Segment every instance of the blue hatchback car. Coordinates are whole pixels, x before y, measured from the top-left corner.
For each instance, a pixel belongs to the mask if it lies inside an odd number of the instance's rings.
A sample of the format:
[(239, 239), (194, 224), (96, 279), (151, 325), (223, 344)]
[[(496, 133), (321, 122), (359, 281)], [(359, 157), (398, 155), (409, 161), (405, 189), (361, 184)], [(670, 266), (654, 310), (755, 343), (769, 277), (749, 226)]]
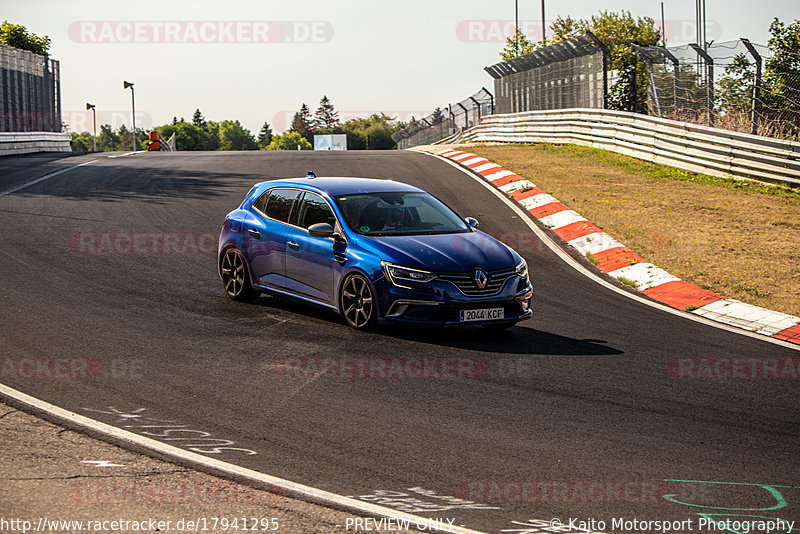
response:
[(501, 330), (531, 317), (532, 289), (525, 260), (511, 248), (479, 230), (476, 219), (462, 217), (436, 197), (419, 188), (392, 180), (341, 177), (315, 178), (311, 172), (306, 178), (271, 181), (255, 184), (239, 207), (227, 215), (219, 238), (218, 271), (228, 296), (236, 300), (247, 300), (262, 292), (289, 296), (339, 312), (349, 326), (362, 330), (379, 322), (436, 325), (481, 324)]

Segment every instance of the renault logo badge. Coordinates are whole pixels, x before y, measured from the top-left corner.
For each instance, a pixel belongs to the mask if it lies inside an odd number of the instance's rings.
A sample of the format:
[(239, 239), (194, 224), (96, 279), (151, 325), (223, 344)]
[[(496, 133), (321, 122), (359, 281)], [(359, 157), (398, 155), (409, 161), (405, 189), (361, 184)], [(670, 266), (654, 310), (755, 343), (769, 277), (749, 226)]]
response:
[(486, 286), (488, 281), (488, 277), (482, 269), (479, 268), (475, 270), (473, 277), (473, 281), (475, 285), (478, 289), (484, 289)]

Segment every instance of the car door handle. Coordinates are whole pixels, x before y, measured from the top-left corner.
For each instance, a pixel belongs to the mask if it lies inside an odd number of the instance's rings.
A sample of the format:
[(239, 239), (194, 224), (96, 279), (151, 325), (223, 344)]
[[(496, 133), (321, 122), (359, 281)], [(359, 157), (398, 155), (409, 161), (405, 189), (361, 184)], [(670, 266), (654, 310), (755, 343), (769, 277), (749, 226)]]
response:
[(248, 233), (252, 236), (257, 239), (259, 239), (262, 237), (261, 236), (260, 232), (254, 229), (250, 228), (248, 229)]
[(299, 249), (299, 245), (297, 242), (293, 241), (288, 241), (287, 244), (290, 248), (294, 250), (298, 250)]

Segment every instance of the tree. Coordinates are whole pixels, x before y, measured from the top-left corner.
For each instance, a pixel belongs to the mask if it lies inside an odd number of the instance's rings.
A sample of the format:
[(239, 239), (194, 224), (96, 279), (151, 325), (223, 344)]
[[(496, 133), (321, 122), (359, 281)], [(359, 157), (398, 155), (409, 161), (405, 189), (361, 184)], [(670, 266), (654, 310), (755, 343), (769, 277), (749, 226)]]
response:
[(207, 130), (208, 124), (202, 114), (198, 107), (195, 111), (192, 118), (192, 123), (194, 126), (203, 130)]
[(195, 125), (184, 122), (179, 122), (175, 124), (166, 125), (155, 128), (165, 140), (170, 138), (175, 133), (175, 149), (181, 151), (199, 151), (205, 149), (208, 139), (208, 133)]
[(295, 113), (292, 120), (291, 126), (289, 131), (296, 132), (310, 142), (313, 140), (314, 130), (314, 126), (309, 109), (305, 103), (303, 103), (299, 112)]
[(726, 66), (718, 85), (717, 95), (719, 108), (724, 112), (731, 113), (746, 113), (752, 109), (753, 91), (755, 80), (755, 73), (754, 66), (745, 54), (737, 54), (732, 63)]
[(51, 43), (51, 39), (47, 36), (40, 37), (28, 31), (26, 27), (21, 25), (12, 24), (5, 20), (0, 25), (0, 43), (20, 49), (26, 50), (41, 55), (48, 56)]
[(220, 145), (219, 128), (220, 124), (216, 122), (212, 121), (208, 121), (207, 128), (207, 134), (208, 136), (206, 142), (205, 150), (210, 151), (214, 151), (219, 149)]
[(506, 38), (506, 45), (500, 53), (501, 58), (505, 61), (530, 53), (543, 46), (540, 42), (531, 42), (518, 26), (515, 30), (515, 34)]
[(390, 135), (403, 128), (406, 124), (393, 121), (391, 117), (382, 113), (372, 115), (366, 118), (357, 118), (351, 119), (340, 125), (339, 130), (347, 135), (348, 150), (361, 150), (365, 149), (378, 150), (392, 149), (396, 146)]
[(800, 20), (795, 20), (788, 26), (775, 17), (770, 27), (771, 37), (768, 42), (772, 56), (765, 61), (764, 84), (766, 89), (762, 95), (765, 105), (773, 111), (789, 110), (795, 112), (800, 112)]
[(320, 104), (315, 113), (315, 130), (324, 129), (331, 130), (339, 124), (339, 114), (334, 109), (334, 107), (326, 95), (324, 95), (320, 101)]
[(610, 90), (609, 108), (646, 113), (647, 89), (647, 73), (646, 66), (631, 44), (635, 43), (644, 46), (656, 46), (660, 43), (662, 36), (653, 19), (649, 17), (633, 17), (629, 11), (615, 12), (603, 11), (598, 15), (592, 16), (590, 20), (558, 17), (552, 26), (554, 43), (585, 34), (589, 30), (607, 47), (609, 69), (618, 71), (620, 78)]
[(109, 124), (103, 124), (100, 128), (100, 132), (97, 137), (97, 146), (99, 151), (111, 151), (116, 150), (119, 143), (119, 136), (114, 132)]
[(255, 150), (258, 148), (254, 138), (249, 130), (245, 129), (238, 120), (225, 120), (219, 123), (219, 150)]
[(83, 132), (79, 133), (73, 132), (71, 134), (71, 148), (73, 152), (91, 152), (93, 149), (93, 143), (92, 134), (88, 132)]
[(266, 150), (296, 150), (299, 145), (301, 150), (311, 150), (313, 145), (297, 131), (288, 131), (283, 134), (276, 135), (268, 146)]
[(273, 137), (273, 133), (271, 128), (268, 122), (264, 122), (264, 123), (259, 133), (257, 141), (258, 145), (261, 150), (265, 150), (269, 146), (272, 141)]

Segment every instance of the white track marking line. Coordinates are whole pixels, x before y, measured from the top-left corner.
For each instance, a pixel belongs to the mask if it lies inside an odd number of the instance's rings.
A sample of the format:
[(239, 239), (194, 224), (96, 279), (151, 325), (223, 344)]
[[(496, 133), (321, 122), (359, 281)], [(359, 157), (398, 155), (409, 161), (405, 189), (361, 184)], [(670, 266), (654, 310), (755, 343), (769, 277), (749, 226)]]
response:
[[(0, 383), (0, 397), (5, 396), (30, 407), (39, 412), (43, 412), (62, 422), (88, 430), (95, 435), (101, 435), (115, 442), (133, 446), (135, 450), (144, 448), (158, 456), (195, 467), (200, 466), (208, 473), (219, 476), (220, 473), (237, 481), (243, 481), (257, 485), (277, 488), (279, 495), (294, 498), (362, 516), (393, 518), (422, 524), (427, 518), (368, 503), (262, 473), (189, 451), (119, 428), (61, 408), (4, 385)], [(457, 526), (442, 525), (434, 531), (456, 534), (485, 534), (477, 531)]]
[(7, 190), (0, 192), (0, 197), (16, 192), (61, 174), (97, 161), (96, 159), (56, 171), (36, 179), (11, 188)]
[(546, 246), (564, 261), (580, 273), (601, 285), (623, 296), (672, 315), (737, 334), (777, 345), (800, 352), (800, 346), (775, 338), (758, 334), (730, 326), (690, 313), (683, 312), (619, 288), (605, 279), (601, 278), (582, 265), (557, 244), (541, 229), (534, 222), (524, 210), (512, 199), (504, 194), (497, 188), (480, 177), (457, 163), (434, 154), (423, 152), (422, 153), (445, 162), (467, 175), (482, 185), (509, 206), (541, 240)]

